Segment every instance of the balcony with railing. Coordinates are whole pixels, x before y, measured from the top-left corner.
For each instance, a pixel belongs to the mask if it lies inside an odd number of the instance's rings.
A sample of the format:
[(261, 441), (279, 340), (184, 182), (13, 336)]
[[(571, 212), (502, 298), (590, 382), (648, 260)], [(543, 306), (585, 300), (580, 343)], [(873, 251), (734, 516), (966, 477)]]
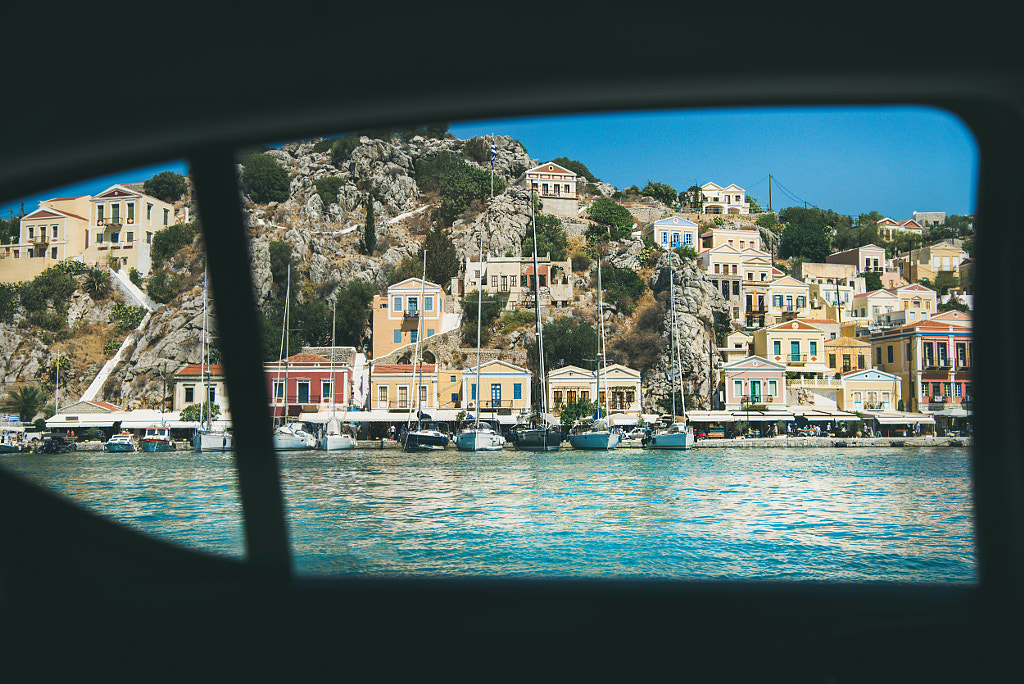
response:
[(813, 377), (809, 378), (799, 378), (787, 379), (786, 383), (788, 388), (795, 389), (840, 389), (844, 386), (842, 379), (831, 377)]

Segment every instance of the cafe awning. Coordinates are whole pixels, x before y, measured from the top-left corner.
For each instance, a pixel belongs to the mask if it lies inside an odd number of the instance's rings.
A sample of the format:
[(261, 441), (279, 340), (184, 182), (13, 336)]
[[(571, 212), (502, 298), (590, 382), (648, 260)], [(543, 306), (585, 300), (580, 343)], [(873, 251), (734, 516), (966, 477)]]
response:
[(924, 414), (912, 413), (888, 412), (884, 413), (871, 414), (870, 417), (880, 424), (889, 425), (912, 425), (916, 424), (927, 425), (934, 425), (935, 421), (932, 417)]

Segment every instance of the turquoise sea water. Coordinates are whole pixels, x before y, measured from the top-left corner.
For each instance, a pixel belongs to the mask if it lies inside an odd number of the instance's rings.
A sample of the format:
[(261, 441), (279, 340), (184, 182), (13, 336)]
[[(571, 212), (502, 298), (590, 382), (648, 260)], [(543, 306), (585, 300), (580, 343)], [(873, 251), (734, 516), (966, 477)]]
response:
[[(299, 574), (531, 576), (942, 582), (976, 582), (969, 450), (960, 448), (888, 448), (698, 449), (687, 452), (648, 452), (644, 450), (469, 453), (454, 451), (410, 455), (396, 450), (281, 453), (280, 460), (295, 567)], [(123, 524), (193, 548), (238, 558), (245, 552), (232, 456), (186, 452), (155, 454), (79, 453), (56, 455), (10, 455), (0, 460), (7, 467)]]

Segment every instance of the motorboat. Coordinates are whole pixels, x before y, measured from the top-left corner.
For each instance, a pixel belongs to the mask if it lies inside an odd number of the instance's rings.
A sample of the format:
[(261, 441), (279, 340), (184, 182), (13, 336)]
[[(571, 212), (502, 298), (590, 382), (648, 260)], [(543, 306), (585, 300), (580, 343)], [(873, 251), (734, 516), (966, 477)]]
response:
[(355, 448), (356, 444), (356, 439), (350, 427), (342, 423), (336, 419), (332, 419), (327, 422), (325, 433), (318, 443), (318, 448), (325, 451), (350, 450)]
[(662, 432), (656, 433), (649, 438), (645, 446), (650, 448), (665, 449), (692, 449), (695, 442), (692, 426), (682, 422), (675, 422)]
[(144, 434), (141, 440), (141, 451), (146, 452), (163, 452), (175, 450), (175, 446), (170, 437), (170, 428), (165, 426), (153, 426), (145, 429)]
[(317, 445), (317, 439), (314, 435), (307, 431), (301, 423), (292, 422), (279, 426), (275, 429), (273, 437), (275, 450), (280, 451), (287, 451), (310, 450), (315, 449)]
[(111, 436), (104, 445), (104, 451), (111, 452), (137, 452), (137, 447), (133, 437), (129, 432), (125, 431), (118, 434)]
[(0, 453), (16, 453), (24, 450), (25, 446), (24, 439), (25, 428), (19, 425), (5, 425), (0, 426)]

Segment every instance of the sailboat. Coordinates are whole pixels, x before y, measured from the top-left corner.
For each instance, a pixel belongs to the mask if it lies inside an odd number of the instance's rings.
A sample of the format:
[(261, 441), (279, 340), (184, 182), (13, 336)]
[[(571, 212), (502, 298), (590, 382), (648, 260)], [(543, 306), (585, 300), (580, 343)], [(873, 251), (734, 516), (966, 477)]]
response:
[(224, 428), (213, 428), (210, 403), (209, 382), (210, 367), (209, 356), (210, 347), (207, 340), (208, 324), (208, 302), (206, 278), (204, 274), (204, 303), (201, 368), (204, 384), (204, 402), (202, 415), (205, 419), (202, 426), (195, 433), (192, 442), (194, 450), (198, 452), (217, 452), (230, 451), (234, 449), (233, 437)]
[[(593, 423), (587, 428), (569, 435), (569, 442), (575, 449), (592, 450), (605, 450), (614, 449), (621, 442), (622, 436), (620, 432), (612, 432), (609, 420), (609, 398), (607, 390), (607, 375), (603, 317), (603, 309), (601, 271), (601, 260), (598, 256), (598, 312), (600, 331), (600, 347), (599, 352), (601, 357), (600, 372), (597, 379), (599, 400), (597, 414)], [(601, 378), (603, 374), (605, 382), (605, 389), (601, 392)], [(604, 394), (604, 407), (601, 406), (600, 397)]]
[(560, 428), (548, 426), (546, 417), (547, 411), (546, 380), (544, 367), (543, 334), (543, 325), (540, 308), (539, 273), (537, 258), (537, 245), (536, 222), (534, 213), (535, 201), (534, 195), (531, 190), (531, 218), (533, 226), (533, 278), (534, 282), (539, 371), (541, 382), (541, 411), (539, 415), (533, 415), (525, 425), (517, 425), (514, 434), (515, 449), (535, 451), (554, 451), (560, 448), (562, 437)]
[[(664, 431), (651, 436), (645, 446), (649, 448), (664, 449), (691, 449), (694, 445), (694, 437), (692, 427), (686, 424), (685, 417), (685, 389), (682, 384), (681, 371), (681, 364), (678, 346), (675, 313), (674, 282), (674, 268), (675, 252), (669, 252), (670, 282), (671, 337), (672, 349), (670, 356), (670, 372), (672, 388), (672, 424)], [(676, 393), (677, 369), (679, 374), (679, 388), (682, 393), (684, 417), (684, 421), (676, 421), (676, 406), (675, 399)]]
[(456, 437), (456, 445), (459, 450), (466, 451), (497, 451), (502, 449), (504, 445), (504, 437), (493, 429), (491, 425), (480, 422), (480, 409), (482, 405), (481, 374), (481, 341), (482, 307), (483, 290), (482, 285), (485, 275), (483, 269), (483, 228), (481, 223), (480, 230), (480, 243), (479, 256), (480, 276), (477, 283), (478, 313), (477, 338), (476, 388), (477, 400), (476, 415), (473, 424), (464, 428)]
[(332, 310), (332, 339), (331, 362), (331, 417), (326, 426), (325, 434), (320, 440), (318, 445), (321, 450), (327, 451), (355, 449), (356, 439), (347, 426), (343, 426), (336, 416), (336, 393), (334, 360), (336, 348), (335, 332), (336, 326), (336, 301)]
[(288, 271), (284, 318), (284, 327), (282, 335), (283, 361), (285, 369), (284, 398), (284, 409), (283, 424), (275, 428), (273, 437), (275, 451), (288, 451), (309, 450), (315, 448), (317, 441), (315, 436), (306, 431), (301, 423), (288, 421), (288, 359), (290, 355), (288, 335), (290, 320), (290, 265)]
[[(403, 451), (417, 451), (443, 450), (447, 447), (449, 440), (447, 435), (439, 430), (436, 422), (423, 420), (430, 417), (424, 414), (419, 401), (422, 374), (423, 360), (420, 356), (423, 305), (425, 294), (425, 274), (426, 252), (424, 249), (423, 266), (423, 277), (421, 281), (421, 293), (418, 305), (417, 326), (417, 335), (415, 357), (415, 362), (419, 364), (419, 368), (414, 389), (415, 398), (412, 405), (416, 407), (417, 424), (415, 430), (409, 429), (402, 438)], [(411, 428), (411, 416), (408, 427)]]

